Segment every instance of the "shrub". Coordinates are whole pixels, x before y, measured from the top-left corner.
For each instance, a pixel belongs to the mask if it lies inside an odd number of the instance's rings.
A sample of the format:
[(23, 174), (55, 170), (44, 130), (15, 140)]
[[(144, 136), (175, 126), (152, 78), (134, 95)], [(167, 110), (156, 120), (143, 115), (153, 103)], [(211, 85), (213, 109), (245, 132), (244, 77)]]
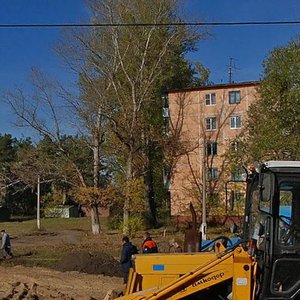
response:
[[(140, 215), (133, 215), (131, 216), (130, 216), (128, 224), (128, 232), (129, 236), (133, 236), (134, 234), (135, 233), (139, 231), (144, 230), (145, 226), (145, 219)], [(122, 222), (120, 228), (123, 233), (124, 225)]]
[(122, 223), (122, 216), (119, 214), (114, 214), (116, 215), (109, 216), (107, 223), (107, 225), (108, 229), (112, 230), (116, 230), (120, 228)]
[(157, 210), (157, 216), (159, 224), (162, 225), (167, 226), (172, 224), (171, 213), (170, 215), (170, 210), (165, 208), (161, 208)]

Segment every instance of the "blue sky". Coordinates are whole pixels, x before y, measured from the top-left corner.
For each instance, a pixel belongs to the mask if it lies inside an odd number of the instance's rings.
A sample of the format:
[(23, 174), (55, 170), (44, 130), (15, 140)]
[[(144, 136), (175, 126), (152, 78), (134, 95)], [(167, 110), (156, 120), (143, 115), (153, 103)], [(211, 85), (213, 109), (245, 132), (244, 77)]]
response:
[[(188, 55), (189, 59), (201, 62), (211, 70), (211, 80), (216, 83), (228, 81), (227, 67), (231, 56), (237, 68), (233, 75), (234, 81), (246, 81), (259, 79), (262, 74), (262, 63), (272, 48), (286, 44), (292, 38), (300, 33), (300, 26), (284, 26), (220, 27), (208, 28), (211, 37), (199, 42), (197, 51)], [(56, 77), (66, 82), (70, 81), (75, 78), (64, 69), (60, 60), (53, 50), (56, 42), (61, 35), (61, 31), (57, 29), (0, 29), (0, 92), (19, 86), (26, 86), (31, 67), (36, 66)], [(182, 0), (186, 21), (260, 21), (283, 20), (300, 20), (300, 1), (296, 0), (243, 0)], [(88, 19), (88, 12), (85, 7), (84, 0), (0, 0), (0, 23), (63, 23), (84, 21)], [(26, 136), (31, 132), (15, 128), (12, 122), (14, 118), (6, 104), (1, 102), (0, 117), (0, 133), (10, 133), (17, 137)]]

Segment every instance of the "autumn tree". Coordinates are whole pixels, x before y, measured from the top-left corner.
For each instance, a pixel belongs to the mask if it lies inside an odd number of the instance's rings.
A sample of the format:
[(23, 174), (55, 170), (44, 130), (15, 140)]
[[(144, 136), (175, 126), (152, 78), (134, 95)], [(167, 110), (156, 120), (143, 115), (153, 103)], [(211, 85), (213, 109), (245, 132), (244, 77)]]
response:
[(300, 159), (299, 141), (300, 125), (300, 39), (296, 38), (286, 46), (275, 48), (264, 62), (264, 76), (258, 90), (258, 99), (250, 108), (248, 115), (248, 122), (246, 128), (247, 134), (240, 137), (240, 150), (239, 155), (234, 157), (237, 164), (247, 163), (257, 161), (262, 161), (272, 159), (284, 159), (295, 160)]

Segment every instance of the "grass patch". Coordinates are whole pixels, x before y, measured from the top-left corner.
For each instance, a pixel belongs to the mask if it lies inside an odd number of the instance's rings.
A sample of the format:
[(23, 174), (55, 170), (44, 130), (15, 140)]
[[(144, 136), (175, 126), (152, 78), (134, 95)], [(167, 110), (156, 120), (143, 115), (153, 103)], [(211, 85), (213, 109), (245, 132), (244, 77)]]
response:
[(0, 227), (7, 231), (11, 238), (12, 250), (14, 258), (10, 260), (1, 260), (0, 264), (5, 266), (22, 265), (31, 267), (35, 266), (44, 267), (52, 267), (56, 265), (64, 255), (74, 252), (95, 252), (102, 250), (118, 257), (121, 246), (121, 235), (117, 231), (107, 230), (107, 222), (106, 218), (100, 218), (102, 233), (98, 236), (93, 235), (91, 231), (91, 219), (88, 217), (81, 218), (45, 218), (41, 219), (41, 230), (37, 230), (36, 220), (29, 220), (19, 219), (1, 223)]
[[(47, 218), (41, 219), (41, 228), (39, 231), (37, 228), (36, 220), (13, 221), (7, 222), (1, 222), (1, 229), (4, 229), (12, 236), (18, 237), (26, 235), (39, 234), (43, 234), (43, 232), (59, 232), (63, 230), (88, 231), (90, 231), (91, 225), (89, 217), (83, 217), (81, 218), (70, 218), (66, 219), (60, 218)], [(106, 220), (101, 219), (102, 223), (106, 224)]]

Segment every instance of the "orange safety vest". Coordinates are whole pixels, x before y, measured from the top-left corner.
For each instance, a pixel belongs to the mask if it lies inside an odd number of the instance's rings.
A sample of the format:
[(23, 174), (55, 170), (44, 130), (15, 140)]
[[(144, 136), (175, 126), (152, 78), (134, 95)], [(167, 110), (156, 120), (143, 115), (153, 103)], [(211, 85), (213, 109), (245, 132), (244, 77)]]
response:
[(152, 252), (151, 250), (155, 248), (156, 251), (154, 252), (157, 252), (157, 245), (155, 241), (151, 240), (147, 240), (143, 243), (142, 247), (143, 253), (145, 249), (146, 248), (150, 249), (149, 253), (153, 253)]

